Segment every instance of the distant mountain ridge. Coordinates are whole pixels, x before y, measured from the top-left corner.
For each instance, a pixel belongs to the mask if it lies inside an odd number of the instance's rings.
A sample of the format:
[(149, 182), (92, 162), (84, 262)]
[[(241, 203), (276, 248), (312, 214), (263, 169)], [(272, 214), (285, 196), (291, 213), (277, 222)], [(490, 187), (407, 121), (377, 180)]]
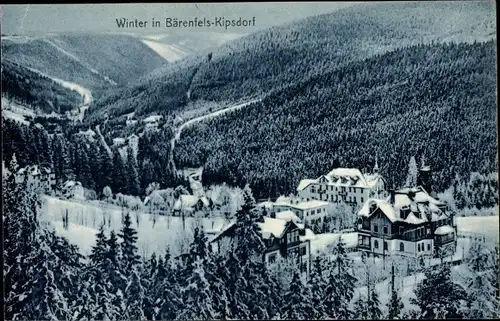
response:
[(217, 102), (238, 101), (272, 91), (276, 91), (307, 78), (337, 69), (350, 62), (363, 59), (399, 48), (422, 43), (441, 42), (465, 42), (484, 41), (494, 38), (496, 33), (494, 6), (492, 2), (422, 2), (418, 3), (384, 3), (352, 6), (332, 13), (318, 16), (260, 31), (227, 43), (218, 48), (209, 59), (206, 55), (193, 56), (155, 70), (138, 81), (95, 102), (90, 109), (91, 121), (98, 122), (105, 115), (117, 117), (129, 112), (141, 101), (141, 111), (169, 114), (182, 112), (190, 102)]
[(137, 38), (125, 35), (80, 34), (76, 33), (69, 34), (58, 34), (39, 37), (21, 36), (2, 36), (2, 55), (12, 61), (26, 67), (34, 68), (50, 76), (73, 82), (92, 89), (103, 89), (127, 84), (150, 72), (168, 62)]

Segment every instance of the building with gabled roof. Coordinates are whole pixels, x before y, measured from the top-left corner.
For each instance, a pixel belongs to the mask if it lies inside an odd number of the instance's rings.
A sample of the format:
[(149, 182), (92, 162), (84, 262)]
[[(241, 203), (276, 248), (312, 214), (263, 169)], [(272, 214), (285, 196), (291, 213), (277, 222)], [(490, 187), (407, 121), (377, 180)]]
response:
[(395, 191), (390, 191), (390, 196), (386, 199), (368, 199), (358, 213), (358, 248), (363, 251), (377, 255), (399, 255), (410, 257), (449, 255), (455, 252), (456, 246), (456, 224), (455, 213), (448, 208), (447, 204), (430, 196), (422, 186), (411, 188), (406, 188)]
[[(311, 264), (311, 248), (309, 239), (299, 237), (305, 235), (306, 231), (303, 225), (297, 221), (298, 218), (288, 213), (288, 215), (282, 214), (282, 218), (277, 218), (265, 217), (263, 222), (258, 223), (261, 236), (266, 248), (262, 254), (263, 261), (268, 265), (276, 264), (279, 257), (294, 259), (299, 268), (303, 277), (308, 278), (310, 274)], [(218, 234), (210, 240), (213, 249), (217, 251), (222, 248), (222, 244), (228, 240), (232, 240), (236, 237), (235, 232), (237, 226), (235, 220), (229, 224)]]
[(361, 205), (369, 198), (382, 198), (387, 196), (386, 187), (386, 183), (383, 177), (378, 173), (378, 163), (376, 163), (372, 174), (363, 174), (359, 169), (351, 168), (335, 168), (325, 175), (321, 175), (318, 179), (304, 179), (300, 181), (297, 188), (297, 192), (300, 198), (305, 201), (316, 200), (320, 200), (335, 203), (343, 202), (348, 204)]
[(53, 188), (56, 184), (55, 174), (51, 170), (50, 168), (38, 166), (39, 165), (30, 165), (25, 167), (18, 170), (15, 179), (16, 183), (21, 183), (27, 181), (25, 180), (32, 181), (38, 180), (42, 186), (49, 188)]

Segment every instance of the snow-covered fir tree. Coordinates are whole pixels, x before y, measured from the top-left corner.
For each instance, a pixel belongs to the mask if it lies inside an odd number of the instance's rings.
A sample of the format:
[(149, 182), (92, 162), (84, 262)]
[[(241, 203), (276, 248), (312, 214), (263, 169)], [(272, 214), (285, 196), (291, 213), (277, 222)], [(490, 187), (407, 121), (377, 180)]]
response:
[(415, 158), (416, 157), (412, 156), (409, 163), (408, 168), (408, 172), (405, 184), (406, 187), (415, 187), (417, 184), (418, 170)]
[(312, 317), (315, 319), (321, 319), (327, 317), (327, 308), (324, 303), (325, 299), (325, 291), (327, 287), (328, 282), (324, 271), (327, 270), (326, 264), (324, 256), (317, 255), (314, 259), (311, 270), (310, 285), (311, 283), (312, 301), (313, 305), (315, 308), (315, 315)]
[(498, 309), (499, 305), (496, 293), (498, 288), (494, 287), (498, 279), (494, 266), (497, 264), (495, 258), (495, 252), (482, 242), (478, 241), (472, 243), (467, 261), (467, 265), (470, 273), (468, 280), (468, 285), (467, 289), (469, 297), (468, 318), (475, 319), (480, 319), (499, 318), (499, 313)]
[(131, 220), (130, 213), (127, 211), (124, 217), (123, 225), (118, 235), (121, 239), (121, 248), (123, 264), (123, 271), (125, 272), (125, 276), (129, 276), (134, 266), (138, 265), (141, 261), (139, 255), (137, 254), (138, 250), (137, 245), (137, 231), (131, 227), (132, 223)]
[(354, 295), (355, 284), (357, 280), (352, 271), (352, 261), (347, 255), (345, 244), (342, 238), (340, 237), (333, 251), (334, 258), (330, 265), (330, 269), (327, 286), (325, 290), (325, 295), (326, 299), (324, 303), (328, 310), (327, 312), (330, 318), (348, 319), (352, 317), (352, 312), (350, 308), (350, 303)]
[(315, 314), (315, 308), (312, 302), (312, 295), (309, 286), (303, 282), (303, 281), (298, 270), (296, 270), (293, 277), (290, 287), (289, 291), (285, 294), (283, 312), (283, 316), (285, 319), (304, 320), (312, 319)]
[(399, 295), (395, 285), (395, 269), (393, 264), (391, 267), (391, 278), (390, 282), (391, 294), (390, 298), (387, 304), (388, 312), (388, 319), (391, 320), (397, 319), (401, 319), (401, 316), (404, 305)]
[(415, 293), (415, 298), (411, 298), (411, 303), (421, 308), (418, 317), (427, 319), (446, 318), (463, 318), (466, 313), (465, 309), (467, 302), (467, 293), (461, 285), (453, 281), (451, 277), (451, 268), (448, 262), (425, 271), (425, 278), (417, 286)]

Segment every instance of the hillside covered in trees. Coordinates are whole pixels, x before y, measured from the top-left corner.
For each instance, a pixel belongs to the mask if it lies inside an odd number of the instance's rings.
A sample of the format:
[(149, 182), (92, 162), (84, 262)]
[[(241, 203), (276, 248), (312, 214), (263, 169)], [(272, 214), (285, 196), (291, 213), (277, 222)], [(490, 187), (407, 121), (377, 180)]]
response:
[(335, 166), (365, 168), (372, 168), (377, 155), (384, 175), (394, 180), (389, 183), (397, 187), (404, 182), (408, 161), (411, 156), (423, 157), (435, 172), (436, 189), (443, 190), (449, 186), (456, 174), (467, 176), (472, 171), (491, 172), (498, 166), (496, 157), (496, 124), (495, 41), (485, 43), (417, 45), (349, 64), (343, 68), (304, 80), (240, 111), (225, 115), (185, 130), (175, 150), (176, 163), (182, 166), (204, 166), (204, 179), (207, 184), (225, 181), (238, 185), (248, 183), (259, 197), (276, 196), (294, 191), (300, 179), (317, 177)]
[(138, 39), (134, 37), (124, 35), (100, 34), (85, 34), (74, 33), (68, 34), (50, 35), (39, 37), (2, 36), (2, 56), (26, 67), (33, 68), (49, 76), (76, 83), (84, 87), (92, 89), (103, 89), (112, 88), (118, 85), (124, 85), (137, 80), (141, 76), (146, 74), (168, 62)]
[(2, 94), (8, 98), (19, 102), (25, 106), (30, 106), (41, 110), (46, 113), (55, 112), (61, 114), (73, 108), (81, 103), (81, 96), (76, 92), (63, 87), (55, 82), (51, 79), (42, 75), (36, 73), (18, 64), (4, 60), (1, 62), (2, 68), (1, 78), (2, 88)]
[(96, 100), (89, 110), (91, 121), (103, 120), (106, 115), (115, 117), (128, 113), (133, 108), (139, 108), (141, 112), (174, 113), (182, 111), (189, 101), (236, 102), (281, 89), (309, 77), (340, 68), (349, 63), (399, 48), (422, 43), (453, 41), (466, 42), (495, 38), (494, 10), (489, 2), (463, 2), (459, 3), (437, 2), (426, 3), (391, 3), (358, 5), (335, 12), (264, 30), (225, 44), (213, 52), (210, 59), (205, 55), (191, 57), (156, 70), (136, 83), (112, 93), (100, 100)]

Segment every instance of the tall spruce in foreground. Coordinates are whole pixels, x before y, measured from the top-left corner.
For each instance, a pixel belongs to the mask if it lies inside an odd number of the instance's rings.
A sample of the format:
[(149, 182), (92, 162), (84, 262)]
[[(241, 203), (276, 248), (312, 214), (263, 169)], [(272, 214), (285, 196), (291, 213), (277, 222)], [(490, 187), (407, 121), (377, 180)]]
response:
[(495, 282), (498, 278), (494, 266), (497, 263), (495, 259), (495, 252), (487, 247), (483, 242), (474, 242), (470, 249), (470, 255), (467, 261), (467, 265), (471, 275), (468, 280), (468, 285), (469, 305), (467, 318), (478, 319), (499, 318), (499, 313), (498, 309), (499, 305), (496, 293)]
[(126, 276), (130, 275), (134, 267), (140, 263), (140, 256), (136, 253), (138, 252), (137, 243), (137, 232), (132, 226), (130, 214), (128, 210), (124, 217), (123, 225), (118, 236), (122, 239), (121, 243), (121, 247), (123, 263), (123, 270)]
[(393, 264), (391, 267), (391, 279), (390, 283), (391, 291), (391, 295), (389, 300), (387, 304), (388, 310), (388, 319), (390, 320), (399, 319), (401, 318), (401, 314), (404, 307), (404, 305), (399, 296), (395, 286), (395, 269)]
[(315, 315), (315, 311), (314, 307), (312, 303), (312, 297), (311, 292), (309, 286), (302, 281), (300, 274), (298, 270), (296, 270), (293, 277), (289, 290), (285, 296), (285, 300), (284, 298), (285, 305), (283, 309), (283, 317), (286, 319), (302, 320), (306, 320), (311, 319)]
[(417, 286), (415, 293), (415, 298), (410, 299), (412, 303), (420, 308), (419, 318), (424, 319), (462, 318), (466, 315), (464, 309), (467, 303), (467, 293), (463, 287), (451, 279), (451, 268), (448, 262), (430, 270), (425, 272), (425, 278)]
[(324, 257), (319, 255), (314, 258), (311, 271), (311, 275), (310, 280), (312, 296), (312, 303), (316, 310), (313, 319), (321, 319), (327, 317), (327, 308), (324, 303), (325, 297), (325, 290), (327, 287), (327, 280), (324, 273), (326, 269), (326, 263)]
[(352, 261), (347, 255), (345, 244), (341, 237), (340, 237), (333, 251), (334, 258), (330, 265), (330, 270), (328, 284), (325, 291), (326, 300), (324, 302), (325, 306), (328, 307), (328, 313), (330, 318), (343, 319), (348, 319), (352, 317), (352, 312), (350, 308), (350, 303), (354, 295), (355, 284), (357, 280), (352, 271)]

